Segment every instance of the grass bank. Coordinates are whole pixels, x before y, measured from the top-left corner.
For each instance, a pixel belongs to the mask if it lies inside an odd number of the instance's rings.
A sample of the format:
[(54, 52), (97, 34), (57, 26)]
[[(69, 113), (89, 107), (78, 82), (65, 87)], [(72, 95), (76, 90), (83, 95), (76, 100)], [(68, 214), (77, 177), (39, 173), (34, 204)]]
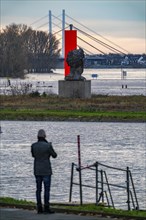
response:
[(0, 116), (0, 120), (51, 120), (63, 121), (67, 120), (78, 121), (122, 121), (129, 122), (135, 121), (142, 122), (146, 122), (146, 96), (109, 96), (95, 95), (90, 98), (92, 99), (72, 99), (60, 98), (56, 95), (42, 96), (36, 96), (26, 95), (24, 96), (0, 96), (1, 103)]
[[(97, 206), (93, 204), (86, 204), (81, 206), (76, 204), (55, 204), (55, 203), (50, 205), (58, 212), (64, 212), (80, 214), (84, 214), (84, 215), (88, 214), (93, 215), (100, 214), (104, 216), (121, 217), (127, 218), (138, 219), (146, 219), (146, 211), (142, 211), (136, 210), (129, 211), (117, 209), (109, 208), (102, 206), (101, 205)], [(29, 209), (35, 209), (36, 205), (34, 202), (23, 200), (17, 200), (13, 198), (5, 197), (0, 197), (0, 206), (6, 206), (22, 208)]]

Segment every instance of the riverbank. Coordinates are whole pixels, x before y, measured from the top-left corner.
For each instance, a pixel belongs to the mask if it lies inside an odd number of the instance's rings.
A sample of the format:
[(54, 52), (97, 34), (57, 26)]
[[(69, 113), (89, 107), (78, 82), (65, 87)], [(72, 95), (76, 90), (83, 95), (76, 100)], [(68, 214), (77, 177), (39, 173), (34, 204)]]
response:
[(146, 96), (112, 96), (96, 95), (92, 95), (91, 99), (75, 99), (61, 98), (57, 95), (50, 95), (42, 94), (44, 95), (37, 94), (29, 95), (10, 96), (2, 95), (0, 97), (1, 103), (0, 116), (0, 120), (26, 120), (65, 121), (93, 121), (116, 122), (146, 122)]
[[(87, 204), (81, 205), (77, 204), (65, 203), (51, 203), (51, 208), (57, 213), (62, 213), (78, 215), (85, 216), (92, 216), (104, 218), (103, 217), (110, 219), (114, 218), (121, 219), (132, 219), (130, 218), (137, 220), (139, 219), (144, 220), (146, 216), (146, 211), (134, 210), (128, 211), (126, 210), (114, 209), (110, 207), (106, 207), (102, 205), (95, 206), (97, 205), (93, 204)], [(36, 209), (36, 205), (35, 203), (24, 200), (18, 200), (11, 198), (2, 198), (1, 196), (0, 201), (0, 207), (5, 207), (22, 209), (29, 210), (34, 210)]]

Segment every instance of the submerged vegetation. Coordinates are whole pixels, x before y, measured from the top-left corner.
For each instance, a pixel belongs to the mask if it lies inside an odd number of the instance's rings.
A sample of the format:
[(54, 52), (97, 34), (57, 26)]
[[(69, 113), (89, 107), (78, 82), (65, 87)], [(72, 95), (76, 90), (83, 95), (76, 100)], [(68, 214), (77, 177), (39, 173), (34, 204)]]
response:
[(73, 99), (65, 98), (61, 98), (56, 95), (48, 95), (44, 94), (42, 95), (39, 94), (35, 95), (29, 94), (31, 95), (21, 95), (9, 96), (1, 95), (0, 98), (1, 102), (0, 117), (1, 120), (58, 120), (90, 121), (123, 121), (127, 122), (131, 121), (144, 122), (146, 121), (146, 96), (112, 96), (94, 95), (89, 99), (78, 99), (80, 98)]

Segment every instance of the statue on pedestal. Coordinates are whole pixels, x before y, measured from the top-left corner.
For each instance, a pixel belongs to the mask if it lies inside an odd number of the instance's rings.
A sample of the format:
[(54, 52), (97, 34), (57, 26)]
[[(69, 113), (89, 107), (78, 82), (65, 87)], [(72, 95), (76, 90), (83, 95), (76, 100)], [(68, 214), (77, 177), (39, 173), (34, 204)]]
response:
[(86, 78), (80, 75), (83, 73), (84, 61), (84, 53), (83, 49), (80, 48), (78, 49), (73, 50), (68, 53), (66, 61), (67, 63), (70, 67), (70, 71), (69, 75), (66, 76), (65, 79), (66, 80), (70, 81), (75, 80), (82, 81), (86, 80)]

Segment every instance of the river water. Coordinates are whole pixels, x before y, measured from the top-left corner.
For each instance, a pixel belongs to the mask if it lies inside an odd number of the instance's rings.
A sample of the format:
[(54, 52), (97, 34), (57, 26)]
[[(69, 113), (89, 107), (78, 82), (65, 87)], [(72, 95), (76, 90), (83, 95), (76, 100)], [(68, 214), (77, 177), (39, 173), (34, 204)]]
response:
[[(123, 70), (126, 71), (126, 75), (124, 78), (122, 77), (123, 69), (84, 69), (83, 75), (87, 80), (91, 80), (91, 93), (93, 94), (108, 95), (119, 95), (123, 96), (128, 95), (142, 95), (146, 96), (146, 69), (127, 69)], [(62, 69), (56, 69), (53, 74), (27, 74), (25, 80), (15, 79), (11, 79), (11, 84), (14, 85), (20, 85), (20, 84), (25, 82), (26, 83), (32, 84), (32, 86), (31, 90), (34, 91), (38, 91), (41, 93), (46, 92), (44, 93), (51, 94), (58, 94), (58, 80), (64, 80), (64, 70)], [(0, 94), (9, 94), (11, 91), (6, 78), (1, 78), (0, 83)], [(92, 79), (92, 74), (97, 74), (97, 78)]]
[[(71, 162), (78, 163), (77, 135), (80, 135), (81, 145), (81, 162), (83, 166), (90, 165), (97, 161), (104, 164), (111, 166), (126, 169), (127, 165), (131, 170), (139, 203), (141, 209), (146, 209), (146, 123), (111, 123), (89, 122), (66, 122), (18, 121), (1, 121), (2, 133), (0, 135), (1, 140), (0, 145), (1, 155), (0, 153), (1, 165), (1, 196), (6, 196), (13, 197), (17, 199), (25, 199), (35, 201), (35, 182), (33, 174), (33, 158), (31, 157), (30, 148), (31, 144), (36, 141), (37, 132), (41, 128), (45, 129), (48, 141), (52, 141), (54, 148), (59, 156), (55, 159), (52, 159), (53, 172), (51, 194), (51, 202), (68, 202), (69, 198), (71, 167)], [(118, 189), (113, 187), (111, 190), (116, 207), (127, 208), (126, 204), (127, 198), (125, 189)], [(118, 171), (114, 171), (106, 170), (110, 182), (125, 186), (125, 173)], [(95, 202), (95, 189), (83, 188), (83, 202)], [(82, 174), (83, 176), (83, 183), (95, 185), (95, 175), (94, 171), (85, 170)], [(79, 202), (79, 186), (73, 185), (73, 202)], [(78, 181), (78, 173), (76, 170), (75, 177), (75, 181)]]

